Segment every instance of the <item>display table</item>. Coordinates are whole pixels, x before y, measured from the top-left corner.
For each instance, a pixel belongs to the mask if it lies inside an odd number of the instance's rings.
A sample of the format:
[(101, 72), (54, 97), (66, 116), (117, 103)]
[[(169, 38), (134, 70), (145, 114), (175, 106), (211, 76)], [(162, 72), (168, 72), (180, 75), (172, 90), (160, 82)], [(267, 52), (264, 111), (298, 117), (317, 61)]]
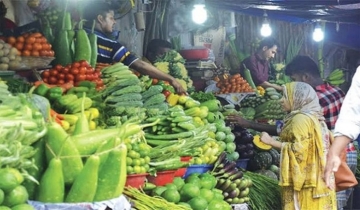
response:
[(102, 210), (109, 209), (109, 208), (113, 210), (131, 210), (131, 205), (127, 199), (122, 195), (120, 197), (106, 201), (101, 202), (87, 203), (59, 203), (55, 204), (51, 203), (44, 203), (36, 201), (33, 201), (29, 200), (28, 203), (33, 206), (36, 210), (70, 210), (68, 209), (75, 210)]

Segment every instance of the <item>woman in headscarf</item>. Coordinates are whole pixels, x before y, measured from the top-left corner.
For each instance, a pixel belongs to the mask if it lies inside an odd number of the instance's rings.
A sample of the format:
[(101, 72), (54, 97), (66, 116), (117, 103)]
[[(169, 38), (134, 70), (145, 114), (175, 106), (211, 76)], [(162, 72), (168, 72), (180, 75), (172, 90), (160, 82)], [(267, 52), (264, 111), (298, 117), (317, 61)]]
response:
[(280, 134), (280, 141), (275, 140), (264, 131), (261, 135), (261, 141), (272, 146), (277, 149), (281, 150), (280, 171), (280, 179), (279, 184), (282, 189), (282, 209), (289, 210), (293, 209), (298, 210), (336, 210), (336, 196), (335, 191), (328, 189), (322, 177), (326, 161), (326, 156), (329, 149), (331, 136), (324, 121), (318, 98), (313, 88), (308, 84), (301, 82), (293, 82), (284, 85), (283, 97), (281, 100), (284, 110), (288, 112), (284, 120), (284, 126)]

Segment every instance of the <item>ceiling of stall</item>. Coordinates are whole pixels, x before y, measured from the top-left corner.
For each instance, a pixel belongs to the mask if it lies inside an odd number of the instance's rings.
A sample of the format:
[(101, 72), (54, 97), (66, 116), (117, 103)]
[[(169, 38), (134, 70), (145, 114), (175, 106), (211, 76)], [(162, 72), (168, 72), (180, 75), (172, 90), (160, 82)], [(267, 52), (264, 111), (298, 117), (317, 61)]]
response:
[(294, 22), (301, 22), (321, 20), (329, 22), (334, 22), (354, 24), (360, 24), (360, 0), (271, 0), (265, 1), (243, 0), (206, 0), (206, 5), (221, 9), (231, 10), (238, 13), (248, 14), (249, 15), (262, 16), (265, 10), (267, 12), (269, 19), (276, 19)]

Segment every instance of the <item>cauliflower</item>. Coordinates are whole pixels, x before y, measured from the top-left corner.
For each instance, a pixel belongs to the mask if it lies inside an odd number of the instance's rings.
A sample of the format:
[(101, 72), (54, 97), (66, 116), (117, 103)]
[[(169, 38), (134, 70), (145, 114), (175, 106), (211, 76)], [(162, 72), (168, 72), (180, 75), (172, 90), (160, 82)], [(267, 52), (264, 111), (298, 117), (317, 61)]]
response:
[(163, 72), (168, 74), (169, 72), (169, 62), (157, 62), (153, 64), (155, 65), (154, 66)]
[(176, 79), (185, 90), (186, 92), (187, 88), (187, 84), (184, 80), (176, 78)]

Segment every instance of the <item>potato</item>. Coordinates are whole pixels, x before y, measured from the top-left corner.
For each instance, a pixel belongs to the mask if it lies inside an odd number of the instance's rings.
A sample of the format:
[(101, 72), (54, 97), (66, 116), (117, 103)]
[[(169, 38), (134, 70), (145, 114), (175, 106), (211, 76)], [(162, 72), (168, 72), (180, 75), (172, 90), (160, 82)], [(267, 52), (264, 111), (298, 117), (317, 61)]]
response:
[(4, 48), (4, 44), (2, 43), (0, 43), (0, 50)]
[(0, 57), (3, 57), (5, 53), (4, 54), (4, 50), (0, 50)]
[(10, 44), (6, 43), (4, 44), (4, 48), (5, 48), (10, 50), (12, 47)]
[(0, 65), (0, 71), (3, 71), (8, 70), (9, 65), (4, 63), (3, 63), (1, 64)]
[(10, 61), (12, 61), (16, 59), (16, 55), (13, 55), (9, 54), (8, 57)]
[(17, 49), (12, 47), (10, 50), (9, 54), (10, 56), (14, 56), (18, 55), (18, 50)]
[(17, 55), (15, 59), (15, 61), (19, 62), (23, 61), (22, 60), (21, 56), (19, 56)]
[(7, 65), (10, 61), (11, 60), (7, 57), (2, 57), (0, 60), (1, 63), (6, 63)]
[(17, 61), (10, 61), (9, 64), (9, 69), (13, 70), (18, 69), (19, 69), (20, 65)]
[(5, 48), (3, 50), (4, 53), (3, 56), (7, 56), (9, 54), (10, 50), (11, 49)]

